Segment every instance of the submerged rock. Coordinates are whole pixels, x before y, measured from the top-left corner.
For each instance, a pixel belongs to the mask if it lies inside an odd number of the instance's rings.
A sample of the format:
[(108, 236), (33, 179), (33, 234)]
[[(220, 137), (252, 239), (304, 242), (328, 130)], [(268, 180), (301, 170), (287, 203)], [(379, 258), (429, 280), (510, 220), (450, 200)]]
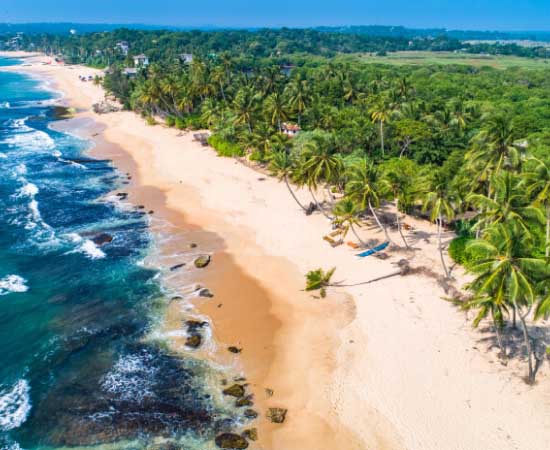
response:
[(273, 423), (282, 423), (286, 420), (287, 409), (279, 408), (269, 408), (267, 414), (267, 418)]
[(187, 337), (185, 344), (188, 347), (195, 349), (199, 347), (200, 347), (201, 343), (202, 343), (202, 339), (201, 335), (197, 334), (193, 334), (193, 335)]
[(235, 406), (238, 407), (244, 407), (253, 406), (252, 396), (250, 395), (249, 395), (245, 397), (242, 397), (236, 401)]
[(245, 417), (249, 419), (254, 419), (258, 417), (258, 414), (255, 410), (251, 409), (246, 409), (243, 414), (244, 416)]
[(239, 348), (235, 346), (230, 346), (229, 348), (228, 346), (228, 351), (236, 354), (241, 353), (242, 349)]
[(199, 291), (198, 295), (201, 297), (208, 298), (213, 298), (214, 296), (214, 295), (209, 289), (205, 288), (201, 288)]
[(237, 450), (244, 449), (248, 448), (248, 444), (247, 440), (243, 437), (239, 435), (232, 433), (224, 433), (219, 435), (215, 438), (215, 442), (218, 447), (224, 449), (230, 449)]
[(180, 263), (170, 267), (170, 271), (174, 271), (183, 267), (187, 264), (184, 263)]
[(203, 256), (199, 256), (194, 262), (195, 267), (200, 268), (204, 268), (209, 265), (209, 264), (211, 261), (211, 256), (209, 255), (201, 255)]
[(101, 246), (105, 244), (110, 243), (113, 241), (113, 236), (112, 236), (107, 233), (101, 233), (91, 238), (95, 245)]
[(227, 388), (222, 391), (224, 395), (232, 396), (238, 398), (243, 397), (245, 394), (245, 387), (239, 384), (235, 384)]
[(190, 246), (189, 247), (192, 249), (197, 247), (198, 245), (196, 243), (192, 243), (188, 245)]
[(197, 332), (208, 325), (208, 322), (204, 321), (190, 320), (186, 320), (185, 324), (189, 333), (193, 333)]

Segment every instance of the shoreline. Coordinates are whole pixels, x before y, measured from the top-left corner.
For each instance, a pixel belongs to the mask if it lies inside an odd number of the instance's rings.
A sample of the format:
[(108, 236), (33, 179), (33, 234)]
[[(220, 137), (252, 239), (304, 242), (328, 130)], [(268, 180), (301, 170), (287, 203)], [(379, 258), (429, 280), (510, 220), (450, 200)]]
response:
[[(307, 270), (337, 266), (336, 281), (358, 282), (391, 272), (400, 255), (396, 253), (389, 261), (368, 260), (358, 262), (350, 248), (329, 248), (321, 239), (331, 228), (320, 214), (307, 218), (294, 206), (284, 187), (235, 161), (221, 158), (193, 141), (190, 133), (182, 134), (162, 126), (148, 127), (135, 113), (123, 112), (99, 116), (89, 113), (90, 104), (103, 95), (99, 87), (77, 84), (77, 71), (94, 73), (92, 68), (36, 65), (17, 69), (52, 78), (66, 94), (66, 100), (83, 111), (76, 115), (104, 127), (98, 136), (85, 136), (114, 145), (110, 158), (121, 172), (132, 173), (129, 201), (155, 211), (153, 222), (159, 218), (168, 221), (180, 237), (167, 246), (167, 256), (182, 250), (184, 243), (196, 238), (200, 248), (214, 253), (212, 265), (200, 274), (199, 282), (213, 291), (216, 297), (197, 306), (199, 311), (210, 317), (215, 341), (244, 348), (235, 360), (223, 347), (219, 354), (241, 363), (255, 394), (255, 402), (262, 419), (257, 422), (260, 434), (259, 448), (280, 450), (331, 449), (434, 449), (481, 450), (525, 448), (543, 450), (550, 437), (550, 419), (547, 368), (534, 389), (523, 385), (518, 380), (521, 368), (501, 366), (482, 333), (471, 331), (468, 321), (440, 297), (444, 295), (435, 280), (420, 276), (393, 278), (368, 287), (331, 290), (327, 299), (314, 299), (302, 291)], [(422, 233), (412, 236), (417, 251), (412, 262), (418, 266), (439, 269), (431, 225), (407, 218)], [(263, 418), (266, 406), (288, 407), (288, 420), (282, 425), (271, 425)], [(180, 326), (177, 311), (169, 311), (171, 326)], [(108, 157), (107, 148), (97, 148), (97, 156)], [(266, 399), (264, 388), (274, 389), (276, 395)], [(365, 230), (369, 237), (380, 237), (378, 230)], [(535, 422), (537, 433), (528, 432)]]

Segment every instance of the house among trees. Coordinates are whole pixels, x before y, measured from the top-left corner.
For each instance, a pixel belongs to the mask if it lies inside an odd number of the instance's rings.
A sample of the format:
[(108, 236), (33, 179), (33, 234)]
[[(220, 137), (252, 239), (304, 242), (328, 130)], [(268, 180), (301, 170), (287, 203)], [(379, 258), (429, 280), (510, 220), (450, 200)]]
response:
[(133, 77), (137, 76), (137, 69), (135, 68), (124, 68), (122, 72), (123, 74), (129, 78), (133, 78)]
[(280, 68), (281, 73), (286, 76), (290, 76), (292, 71), (295, 67), (296, 66), (291, 64), (287, 64), (285, 65), (281, 65)]
[(149, 65), (149, 60), (147, 56), (143, 54), (141, 54), (133, 57), (135, 67), (145, 67)]
[(183, 63), (187, 64), (191, 64), (193, 60), (193, 54), (189, 53), (184, 53), (180, 55), (180, 59)]
[(283, 133), (287, 135), (288, 136), (292, 137), (296, 135), (301, 131), (301, 127), (296, 124), (283, 122), (281, 128)]
[(127, 56), (128, 54), (129, 49), (129, 45), (127, 41), (118, 41), (115, 46), (115, 50), (119, 50), (124, 56)]

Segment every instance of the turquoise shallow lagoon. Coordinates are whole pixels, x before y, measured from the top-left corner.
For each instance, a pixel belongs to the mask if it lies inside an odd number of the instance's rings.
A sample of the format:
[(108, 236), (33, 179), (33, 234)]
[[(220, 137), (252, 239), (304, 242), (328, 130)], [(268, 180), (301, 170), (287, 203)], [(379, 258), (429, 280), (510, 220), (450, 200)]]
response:
[[(180, 358), (172, 354), (163, 343), (146, 338), (164, 304), (164, 298), (157, 273), (139, 264), (152, 244), (145, 214), (101, 199), (121, 182), (110, 162), (90, 159), (82, 154), (91, 143), (52, 129), (55, 95), (41, 82), (20, 74), (0, 71), (0, 343), (0, 449), (47, 449), (71, 447), (132, 448), (210, 448), (216, 433), (234, 428), (237, 422), (234, 412), (220, 401), (206, 382), (211, 369), (206, 362)], [(112, 241), (99, 245), (102, 232), (112, 237)], [(14, 60), (0, 59), (0, 65), (16, 64)]]

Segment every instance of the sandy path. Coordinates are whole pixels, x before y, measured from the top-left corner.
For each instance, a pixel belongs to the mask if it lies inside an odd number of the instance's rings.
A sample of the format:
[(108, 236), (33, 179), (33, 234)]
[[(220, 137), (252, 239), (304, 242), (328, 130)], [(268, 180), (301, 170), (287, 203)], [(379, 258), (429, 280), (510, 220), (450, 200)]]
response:
[[(233, 160), (221, 158), (192, 141), (191, 135), (160, 127), (149, 127), (134, 113), (125, 112), (93, 117), (104, 126), (103, 138), (120, 146), (132, 156), (140, 185), (158, 188), (167, 209), (181, 213), (187, 227), (194, 226), (221, 238), (220, 250), (239, 270), (246, 301), (233, 300), (239, 317), (207, 305), (201, 308), (213, 318), (216, 338), (230, 345), (235, 338), (243, 341), (243, 364), (258, 395), (265, 386), (275, 389), (274, 399), (260, 401), (260, 405), (286, 406), (290, 409), (288, 421), (280, 427), (262, 423), (259, 429), (267, 435), (260, 448), (280, 450), (364, 449), (481, 450), (547, 450), (550, 440), (550, 385), (547, 365), (541, 369), (538, 386), (526, 387), (520, 379), (524, 367), (513, 362), (504, 368), (483, 341), (485, 334), (472, 330), (465, 316), (441, 298), (445, 295), (434, 279), (422, 276), (397, 277), (366, 286), (331, 290), (328, 299), (314, 299), (302, 292), (305, 272), (318, 267), (337, 267), (335, 278), (352, 284), (394, 271), (394, 263), (403, 256), (395, 252), (386, 262), (371, 258), (358, 260), (346, 245), (333, 249), (320, 239), (331, 229), (323, 215), (303, 216), (284, 186)], [(22, 69), (53, 77), (74, 105), (86, 109), (104, 95), (98, 87), (78, 81), (78, 73), (93, 73), (88, 69), (36, 65)], [(433, 226), (409, 219), (421, 233), (410, 235), (416, 249), (413, 264), (440, 271)], [(216, 274), (228, 287), (235, 272)], [(383, 239), (380, 232), (364, 229), (363, 235)], [(262, 315), (251, 314), (256, 299)], [(239, 293), (239, 285), (231, 287), (233, 293)], [(305, 201), (308, 195), (298, 192)]]

